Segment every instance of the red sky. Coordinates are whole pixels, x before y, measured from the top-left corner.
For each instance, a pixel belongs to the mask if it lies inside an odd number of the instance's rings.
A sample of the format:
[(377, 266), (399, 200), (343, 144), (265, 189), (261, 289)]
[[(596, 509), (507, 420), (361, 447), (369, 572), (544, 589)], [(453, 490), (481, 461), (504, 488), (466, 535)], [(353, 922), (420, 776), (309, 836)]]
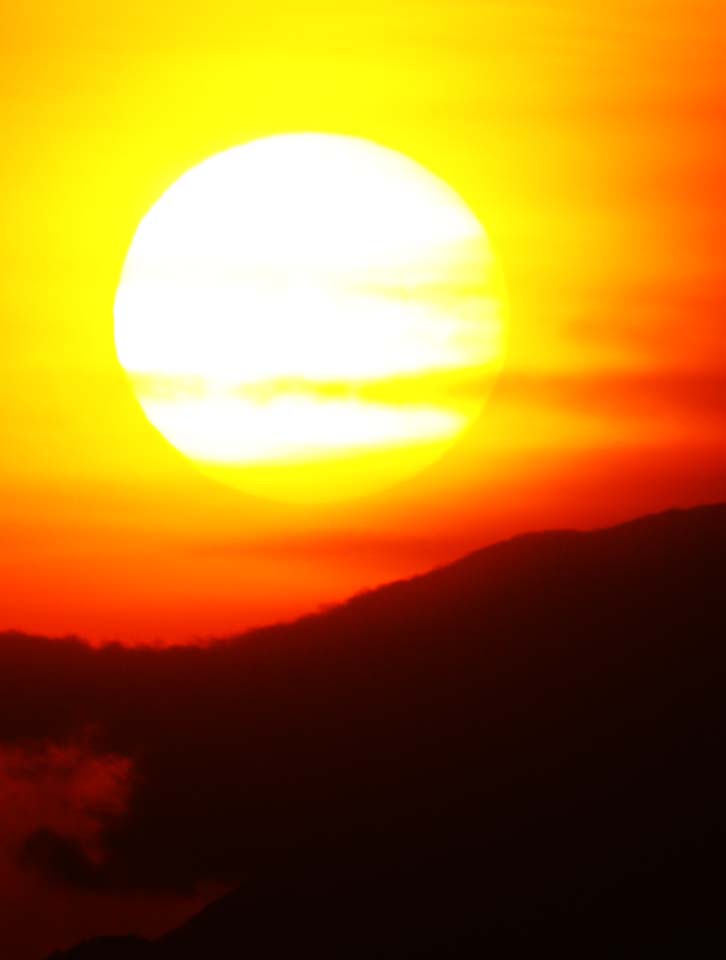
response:
[[(8, 147), (0, 158), (6, 200), (0, 242), (5, 267), (0, 282), (0, 396), (4, 413), (0, 427), (0, 627), (102, 640), (190, 640), (294, 615), (392, 578), (420, 571), (507, 534), (549, 526), (592, 526), (667, 507), (723, 499), (726, 491), (723, 223), (725, 50), (723, 10), (717, 3), (454, 3), (388, 3), (250, 6), (211, 1), (201, 15), (195, 5), (105, 4), (74, 0), (53, 9), (31, 2), (11, 12), (3, 34), (0, 91)], [(439, 464), (393, 491), (349, 504), (302, 508), (257, 500), (206, 479), (154, 431), (137, 405), (114, 352), (112, 306), (123, 260), (138, 222), (165, 188), (199, 161), (231, 145), (286, 130), (317, 130), (370, 137), (414, 157), (454, 186), (486, 225), (505, 271), (511, 303), (508, 349), (501, 378), (479, 422)]]

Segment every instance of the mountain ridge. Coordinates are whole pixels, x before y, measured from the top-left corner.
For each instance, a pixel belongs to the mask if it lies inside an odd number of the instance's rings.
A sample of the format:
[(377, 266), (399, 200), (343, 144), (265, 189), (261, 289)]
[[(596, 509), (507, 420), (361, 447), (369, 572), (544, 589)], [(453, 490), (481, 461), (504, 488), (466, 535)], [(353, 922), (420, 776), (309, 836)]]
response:
[[(157, 941), (92, 941), (53, 956), (54, 960), (178, 960), (223, 956), (284, 957), (301, 949), (322, 958), (478, 957), (488, 950), (498, 955), (526, 955), (549, 947), (570, 956), (634, 956), (675, 945), (711, 957), (709, 942), (726, 943), (717, 873), (725, 851), (719, 753), (724, 737), (726, 504), (660, 513), (596, 531), (550, 531), (516, 537), (468, 555), (443, 568), (357, 596), (340, 607), (289, 624), (265, 628), (200, 652), (167, 656), (168, 666), (190, 657), (196, 672), (207, 671), (224, 724), (206, 728), (198, 750), (214, 755), (204, 762), (187, 753), (173, 767), (178, 800), (185, 778), (218, 772), (217, 756), (242, 766), (242, 788), (231, 772), (208, 795), (202, 808), (193, 803), (181, 822), (197, 829), (194, 860), (209, 847), (211, 862), (246, 862), (242, 884)], [(153, 841), (166, 809), (144, 794), (154, 818), (145, 813), (129, 836), (134, 844)], [(197, 695), (193, 684), (169, 707), (174, 723)], [(189, 868), (180, 849), (163, 875), (178, 877)], [(199, 810), (222, 821), (219, 845)], [(126, 873), (135, 863), (121, 845), (116, 855)], [(129, 655), (128, 678), (150, 660)], [(107, 872), (98, 882), (120, 882)]]

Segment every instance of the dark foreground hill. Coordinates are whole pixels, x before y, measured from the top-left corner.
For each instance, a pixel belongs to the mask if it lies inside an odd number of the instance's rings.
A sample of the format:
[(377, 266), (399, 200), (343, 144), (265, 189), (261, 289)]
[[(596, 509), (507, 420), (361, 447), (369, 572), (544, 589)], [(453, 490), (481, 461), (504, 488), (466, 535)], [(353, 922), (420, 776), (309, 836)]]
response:
[[(211, 876), (240, 878), (236, 889), (157, 942), (95, 940), (60, 955), (65, 960), (178, 960), (216, 958), (344, 960), (506, 956), (644, 957), (675, 949), (678, 956), (722, 957), (726, 939), (724, 746), (726, 742), (725, 505), (668, 513), (592, 533), (556, 532), (521, 537), (478, 552), (447, 568), (358, 597), (337, 610), (196, 652), (73, 651), (75, 667), (60, 678), (56, 720), (72, 690), (76, 724), (94, 718), (113, 748), (135, 758), (140, 784), (126, 819), (108, 830), (108, 862), (94, 868), (58, 836), (31, 837), (28, 855), (66, 881), (115, 889), (181, 887)], [(123, 733), (127, 715), (145, 734)]]

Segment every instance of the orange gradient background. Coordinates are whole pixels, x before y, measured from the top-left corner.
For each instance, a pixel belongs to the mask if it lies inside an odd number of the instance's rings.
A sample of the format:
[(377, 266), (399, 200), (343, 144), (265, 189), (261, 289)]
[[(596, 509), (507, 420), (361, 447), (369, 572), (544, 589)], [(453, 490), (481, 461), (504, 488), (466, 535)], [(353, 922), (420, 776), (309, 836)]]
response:
[[(298, 614), (394, 577), (411, 575), (507, 534), (550, 526), (592, 526), (669, 506), (723, 499), (726, 494), (724, 284), (726, 41), (723, 9), (719, 3), (457, 2), (398, 0), (357, 4), (115, 3), (74, 0), (55, 5), (32, 2), (6, 10), (0, 61), (0, 99), (6, 143), (0, 157), (3, 187), (0, 384), (0, 629), (83, 635), (93, 641), (188, 641)], [(320, 131), (366, 137), (406, 154), (452, 185), (486, 226), (505, 271), (510, 298), (509, 344), (502, 375), (479, 422), (437, 465), (395, 489), (350, 503), (299, 507), (254, 499), (206, 479), (154, 431), (139, 408), (113, 349), (113, 302), (124, 258), (140, 219), (175, 179), (210, 155), (251, 139), (288, 131)]]

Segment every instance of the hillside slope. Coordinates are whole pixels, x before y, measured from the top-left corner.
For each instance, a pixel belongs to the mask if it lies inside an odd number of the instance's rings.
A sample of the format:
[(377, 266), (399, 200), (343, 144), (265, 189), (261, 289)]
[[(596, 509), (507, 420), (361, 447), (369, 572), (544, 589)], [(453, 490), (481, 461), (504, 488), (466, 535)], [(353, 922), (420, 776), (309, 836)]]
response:
[[(721, 872), (725, 847), (722, 759), (726, 730), (725, 506), (713, 506), (650, 517), (603, 531), (532, 534), (480, 551), (444, 569), (358, 597), (339, 609), (194, 652), (140, 653), (116, 651), (136, 721), (146, 731), (145, 754), (125, 732), (101, 653), (94, 653), (96, 693), (75, 678), (75, 689), (117, 748), (137, 756), (146, 777), (128, 819), (114, 829), (109, 859), (99, 883), (159, 886), (239, 873), (240, 886), (155, 944), (95, 942), (57, 956), (72, 960), (311, 956), (322, 958), (482, 957), (564, 951), (573, 956), (644, 956), (643, 951), (679, 946), (689, 955), (711, 956), (726, 940)], [(150, 703), (163, 675), (167, 692), (163, 707)]]

